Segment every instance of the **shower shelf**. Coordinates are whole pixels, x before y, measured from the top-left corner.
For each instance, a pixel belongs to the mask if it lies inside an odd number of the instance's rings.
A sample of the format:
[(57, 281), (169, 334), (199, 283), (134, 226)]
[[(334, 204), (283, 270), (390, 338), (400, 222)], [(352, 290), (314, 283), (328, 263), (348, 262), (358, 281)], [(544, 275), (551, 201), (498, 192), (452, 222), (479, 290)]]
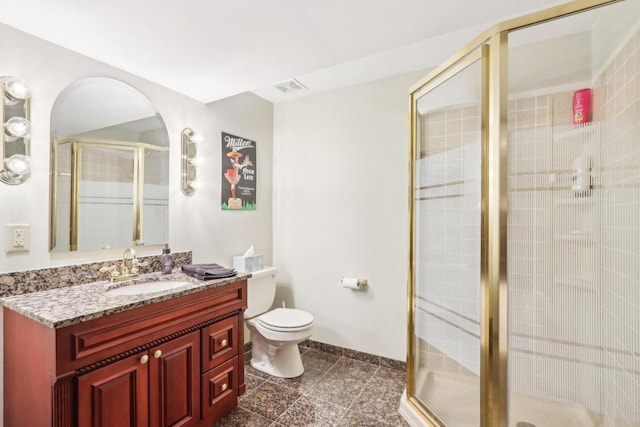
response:
[(580, 126), (567, 129), (567, 126), (561, 126), (562, 130), (554, 131), (554, 140), (560, 140), (569, 138), (573, 138), (584, 135), (595, 134), (596, 131), (599, 125), (599, 122), (590, 122), (590, 123)]

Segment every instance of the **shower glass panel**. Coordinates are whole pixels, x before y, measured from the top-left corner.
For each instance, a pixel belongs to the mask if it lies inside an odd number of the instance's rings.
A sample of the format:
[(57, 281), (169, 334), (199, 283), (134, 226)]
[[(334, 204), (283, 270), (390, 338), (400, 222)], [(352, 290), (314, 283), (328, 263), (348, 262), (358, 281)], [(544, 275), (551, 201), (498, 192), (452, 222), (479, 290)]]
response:
[(54, 144), (54, 155), (57, 160), (57, 166), (54, 170), (55, 175), (53, 191), (56, 202), (54, 205), (58, 206), (53, 224), (55, 225), (55, 238), (62, 251), (69, 251), (71, 247), (71, 222), (72, 200), (72, 175), (73, 159), (71, 149), (73, 144)]
[(160, 151), (145, 150), (144, 155), (144, 173), (143, 202), (143, 233), (144, 241), (156, 243), (163, 242), (168, 242), (168, 208), (168, 194), (167, 190), (169, 183), (169, 175), (163, 172), (169, 170), (168, 159), (166, 152)]
[[(78, 157), (79, 167), (77, 219), (77, 232), (78, 250), (129, 246), (132, 240), (133, 231), (134, 192), (136, 183), (135, 164), (136, 151), (129, 149), (113, 148), (87, 145), (79, 147), (80, 153)], [(95, 224), (104, 224), (96, 228)]]
[(414, 118), (416, 132), (413, 215), (413, 314), (414, 334), (412, 338), (413, 360), (412, 380), (415, 396), (436, 424), (451, 426), (478, 426), (480, 422), (480, 348), (481, 174), (481, 63), (479, 50), (466, 57), (466, 65), (450, 72), (446, 80), (417, 99)]
[(508, 174), (508, 241), (510, 426), (531, 425), (550, 427), (581, 426), (640, 427), (640, 118), (640, 32), (640, 1), (626, 1), (509, 33)]

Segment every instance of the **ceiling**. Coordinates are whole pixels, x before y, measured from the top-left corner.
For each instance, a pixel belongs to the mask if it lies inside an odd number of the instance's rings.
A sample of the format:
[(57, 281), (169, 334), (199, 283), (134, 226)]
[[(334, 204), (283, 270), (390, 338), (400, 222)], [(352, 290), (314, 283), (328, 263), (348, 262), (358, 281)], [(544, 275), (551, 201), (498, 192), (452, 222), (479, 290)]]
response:
[[(297, 0), (230, 0), (115, 0), (96, 2), (81, 0), (3, 0), (0, 4), (0, 22), (141, 77), (205, 103), (249, 91), (272, 102), (279, 102), (435, 66), (461, 48), (491, 25), (509, 18), (562, 3), (557, 0), (394, 0), (327, 0), (312, 2)], [(294, 77), (309, 89), (284, 94), (272, 86)]]

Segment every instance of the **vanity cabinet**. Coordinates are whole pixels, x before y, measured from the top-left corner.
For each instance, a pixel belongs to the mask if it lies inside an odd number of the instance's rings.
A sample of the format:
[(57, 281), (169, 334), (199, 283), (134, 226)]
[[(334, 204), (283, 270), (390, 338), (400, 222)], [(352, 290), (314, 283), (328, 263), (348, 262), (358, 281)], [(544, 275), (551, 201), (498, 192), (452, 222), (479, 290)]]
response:
[(198, 332), (194, 332), (161, 345), (78, 377), (78, 427), (135, 426), (170, 426), (179, 425), (184, 427), (198, 425), (200, 412), (199, 375), (200, 360), (199, 347), (200, 337)]
[(235, 408), (238, 396), (244, 393), (244, 355), (240, 345), (243, 341), (243, 313), (246, 306), (246, 280), (221, 286), (58, 328), (49, 327), (9, 309), (4, 308), (5, 354), (5, 426), (90, 426), (94, 427), (145, 426), (209, 426)]

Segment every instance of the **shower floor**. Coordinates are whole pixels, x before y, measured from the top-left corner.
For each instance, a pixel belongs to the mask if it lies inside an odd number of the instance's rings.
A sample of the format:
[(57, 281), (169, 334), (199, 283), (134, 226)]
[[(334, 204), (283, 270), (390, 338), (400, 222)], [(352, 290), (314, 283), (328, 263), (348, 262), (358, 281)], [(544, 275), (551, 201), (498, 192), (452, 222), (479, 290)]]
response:
[[(451, 374), (433, 370), (423, 369), (419, 375), (416, 388), (417, 393), (428, 405), (449, 427), (476, 427), (480, 426), (478, 406), (480, 401), (478, 381), (466, 376)], [(510, 427), (516, 427), (533, 425), (539, 427), (591, 427), (598, 424), (586, 410), (580, 407), (567, 405), (543, 400), (511, 392), (510, 399)]]

